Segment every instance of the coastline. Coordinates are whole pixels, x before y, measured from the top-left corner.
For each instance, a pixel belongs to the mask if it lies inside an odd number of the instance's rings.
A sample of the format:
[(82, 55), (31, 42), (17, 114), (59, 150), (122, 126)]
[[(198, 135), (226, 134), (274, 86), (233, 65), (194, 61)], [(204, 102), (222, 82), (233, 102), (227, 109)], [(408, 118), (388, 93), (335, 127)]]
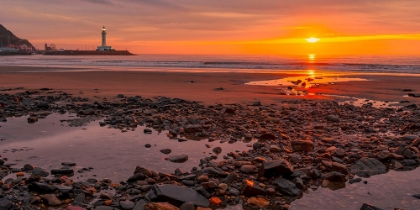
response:
[[(47, 86), (52, 89), (65, 91), (76, 95), (80, 94), (93, 100), (100, 98), (115, 96), (116, 94), (139, 95), (146, 97), (164, 96), (199, 101), (205, 104), (224, 103), (248, 103), (257, 100), (267, 104), (280, 102), (284, 100), (294, 100), (298, 99), (313, 100), (353, 100), (349, 98), (344, 98), (339, 96), (359, 98), (381, 101), (397, 102), (404, 101), (419, 104), (420, 98), (406, 97), (408, 93), (403, 91), (411, 88), (413, 94), (420, 94), (420, 77), (407, 76), (353, 74), (343, 75), (347, 77), (354, 77), (367, 79), (368, 81), (355, 82), (355, 81), (337, 83), (333, 85), (323, 84), (316, 88), (309, 88), (307, 91), (315, 94), (304, 96), (281, 95), (279, 89), (288, 87), (282, 86), (260, 86), (244, 85), (245, 83), (253, 81), (270, 80), (298, 76), (306, 78), (308, 74), (283, 73), (257, 73), (213, 72), (209, 73), (197, 72), (146, 71), (89, 71), (90, 69), (67, 68), (21, 67), (0, 67), (0, 89), (22, 87), (29, 90), (39, 89)], [(224, 89), (219, 91), (214, 90), (220, 87)], [(339, 97), (330, 97), (332, 94)]]
[[(70, 195), (67, 201), (61, 199), (58, 205), (79, 206), (85, 208), (103, 208), (111, 206), (122, 209), (124, 205), (160, 204), (164, 201), (173, 201), (158, 196), (161, 184), (176, 191), (193, 190), (188, 192), (201, 198), (192, 205), (217, 209), (231, 205), (249, 208), (278, 209), (288, 209), (291, 202), (301, 197), (303, 192), (320, 187), (335, 189), (340, 188), (347, 182), (360, 182), (359, 176), (364, 178), (392, 170), (409, 170), (418, 166), (419, 134), (416, 130), (418, 107), (409, 104), (418, 104), (417, 98), (403, 97), (409, 88), (414, 93), (419, 90), (418, 77), (364, 76), (368, 81), (348, 82), (322, 85), (304, 91), (314, 91), (315, 95), (297, 96), (279, 94), (279, 89), (272, 86), (243, 85), (247, 82), (276, 79), (293, 76), (308, 76), (296, 74), (219, 73), (100, 71), (55, 71), (35, 72), (36, 68), (18, 67), (1, 67), (0, 79), (2, 99), (0, 117), (5, 119), (17, 116), (26, 116), (29, 123), (35, 123), (51, 113), (72, 113), (81, 119), (91, 116), (104, 118), (100, 125), (127, 133), (144, 124), (144, 133), (151, 131), (163, 131), (168, 137), (184, 141), (198, 137), (207, 139), (209, 143), (215, 141), (237, 142), (251, 139), (250, 150), (230, 152), (215, 162), (213, 155), (200, 159), (200, 165), (189, 173), (178, 169), (173, 173), (159, 173), (139, 165), (126, 182), (116, 183), (106, 179), (102, 180), (90, 179), (93, 186), (86, 186), (101, 192), (110, 188), (125, 196), (124, 200), (116, 196), (103, 196), (94, 204), (85, 202)], [(59, 186), (75, 186), (75, 190), (80, 190), (78, 186), (85, 182), (73, 180), (70, 173), (75, 173), (70, 163), (59, 169), (51, 169), (52, 174), (62, 174), (58, 185), (53, 178), (29, 178), (34, 174), (35, 168), (28, 166), (23, 167), (24, 182), (18, 186), (15, 179), (3, 186), (22, 189), (28, 185), (30, 192), (41, 193), (40, 199), (50, 202), (52, 193), (62, 190)], [(378, 109), (364, 101), (365, 106), (341, 105), (335, 102), (346, 101), (350, 98), (334, 98), (329, 95), (347, 96), (380, 101), (399, 102), (407, 99), (411, 103), (399, 103), (400, 108), (393, 107)], [(11, 174), (17, 174), (12, 164), (2, 169)], [(174, 161), (185, 161), (185, 155), (174, 154)], [(359, 170), (372, 162), (380, 168)], [(81, 187), (85, 196), (89, 197), (93, 193)], [(179, 207), (184, 200), (179, 200), (171, 204)], [(45, 183), (50, 190), (44, 195)], [(13, 68), (19, 68), (25, 71), (13, 72)], [(140, 190), (131, 198), (132, 190)], [(216, 154), (218, 150), (214, 147), (212, 151)], [(413, 116), (406, 122), (406, 116)], [(7, 190), (11, 196), (18, 196)]]

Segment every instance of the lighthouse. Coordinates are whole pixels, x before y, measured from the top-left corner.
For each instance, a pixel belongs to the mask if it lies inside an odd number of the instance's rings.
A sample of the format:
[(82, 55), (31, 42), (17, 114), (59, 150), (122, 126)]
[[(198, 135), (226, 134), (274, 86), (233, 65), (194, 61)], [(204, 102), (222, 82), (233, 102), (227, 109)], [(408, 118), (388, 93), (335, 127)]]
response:
[(102, 46), (106, 46), (106, 34), (107, 34), (105, 26), (103, 26), (101, 34), (102, 34)]
[(97, 51), (108, 51), (113, 50), (111, 46), (107, 46), (106, 43), (106, 38), (107, 32), (105, 27), (104, 25), (101, 32), (102, 38), (102, 45), (97, 47)]

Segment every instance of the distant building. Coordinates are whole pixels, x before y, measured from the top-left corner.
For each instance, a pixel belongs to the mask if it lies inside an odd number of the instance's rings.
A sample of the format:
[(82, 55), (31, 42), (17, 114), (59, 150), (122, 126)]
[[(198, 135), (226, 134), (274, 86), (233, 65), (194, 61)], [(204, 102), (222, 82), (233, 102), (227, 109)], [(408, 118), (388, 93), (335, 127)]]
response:
[(106, 28), (103, 26), (101, 34), (102, 36), (102, 46), (98, 46), (97, 49), (97, 51), (109, 51), (114, 50), (111, 46), (107, 46), (106, 43), (106, 37), (107, 31), (106, 33)]

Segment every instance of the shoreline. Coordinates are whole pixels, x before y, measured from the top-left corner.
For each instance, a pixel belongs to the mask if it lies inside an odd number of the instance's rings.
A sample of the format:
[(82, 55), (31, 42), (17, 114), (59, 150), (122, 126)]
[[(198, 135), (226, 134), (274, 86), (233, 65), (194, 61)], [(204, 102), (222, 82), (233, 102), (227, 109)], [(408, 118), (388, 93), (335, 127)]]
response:
[[(35, 123), (44, 115), (56, 111), (60, 113), (77, 113), (78, 117), (98, 116), (106, 118), (99, 125), (127, 132), (142, 124), (156, 131), (163, 131), (168, 137), (184, 140), (198, 137), (213, 141), (237, 142), (257, 138), (251, 149), (225, 155), (223, 160), (217, 161), (210, 155), (200, 160), (200, 165), (190, 172), (176, 170), (172, 174), (155, 172), (140, 165), (127, 181), (119, 183), (92, 178), (88, 184), (83, 181), (73, 181), (70, 175), (74, 174), (73, 163), (64, 164), (62, 168), (49, 171), (25, 165), (24, 169), (14, 169), (12, 165), (7, 165), (7, 159), (2, 159), (2, 169), (8, 173), (16, 174), (17, 178), (2, 184), (10, 197), (19, 196), (9, 189), (30, 190), (27, 197), (38, 196), (40, 201), (31, 205), (63, 206), (106, 209), (111, 206), (122, 210), (126, 204), (132, 208), (136, 205), (165, 205), (161, 202), (169, 202), (177, 208), (187, 201), (179, 198), (175, 201), (168, 197), (176, 197), (173, 192), (184, 192), (193, 196), (193, 208), (200, 206), (214, 209), (238, 205), (245, 208), (288, 209), (291, 202), (301, 197), (302, 193), (314, 187), (341, 188), (344, 183), (361, 182), (359, 178), (385, 173), (389, 170), (409, 170), (418, 167), (420, 141), (418, 135), (419, 112), (418, 99), (409, 97), (411, 103), (402, 103), (400, 108), (375, 108), (367, 102), (362, 107), (349, 104), (338, 104), (335, 99), (321, 95), (296, 96), (280, 95), (278, 89), (266, 86), (243, 85), (246, 81), (267, 80), (286, 76), (282, 74), (205, 73), (131, 72), (67, 72), (5, 73), (0, 71), (0, 117), (2, 121), (14, 116), (28, 116), (28, 122)], [(326, 94), (331, 93), (387, 101), (403, 101), (404, 89), (420, 90), (419, 78), (370, 77), (369, 82), (347, 82), (307, 89)], [(188, 161), (188, 156), (174, 154), (173, 161)], [(104, 195), (110, 188), (125, 196)], [(62, 174), (51, 178), (41, 178), (40, 173)], [(58, 193), (68, 192), (71, 185), (71, 192), (78, 192), (57, 198)], [(92, 204), (96, 192), (102, 192), (99, 200)], [(19, 173), (28, 175), (19, 180)], [(83, 192), (83, 200), (77, 197)]]
[[(46, 85), (56, 90), (62, 90), (74, 94), (80, 94), (93, 100), (113, 96), (117, 94), (134, 95), (141, 95), (147, 97), (163, 96), (183, 98), (202, 102), (206, 104), (223, 103), (249, 103), (256, 100), (266, 103), (277, 103), (283, 100), (305, 99), (310, 100), (342, 100), (338, 98), (333, 98), (323, 95), (333, 95), (393, 102), (408, 101), (416, 104), (420, 104), (420, 98), (412, 97), (402, 97), (409, 93), (420, 94), (420, 77), (403, 76), (365, 75), (350, 75), (346, 77), (359, 77), (369, 80), (365, 82), (343, 82), (332, 85), (321, 85), (317, 88), (311, 88), (304, 90), (312, 94), (304, 97), (298, 96), (287, 96), (281, 95), (281, 90), (294, 85), (280, 86), (253, 86), (244, 84), (251, 81), (272, 80), (288, 77), (301, 76), (303, 80), (309, 74), (259, 73), (227, 72), (198, 73), (194, 72), (146, 71), (73, 71), (75, 68), (65, 68), (57, 70), (67, 70), (63, 72), (47, 71), (57, 69), (48, 67), (46, 72), (38, 71), (46, 68), (40, 67), (0, 67), (0, 89), (22, 87), (29, 90), (42, 88)], [(15, 72), (14, 69), (20, 69), (20, 72)], [(413, 90), (405, 93), (404, 90)], [(222, 89), (217, 92), (217, 88)]]

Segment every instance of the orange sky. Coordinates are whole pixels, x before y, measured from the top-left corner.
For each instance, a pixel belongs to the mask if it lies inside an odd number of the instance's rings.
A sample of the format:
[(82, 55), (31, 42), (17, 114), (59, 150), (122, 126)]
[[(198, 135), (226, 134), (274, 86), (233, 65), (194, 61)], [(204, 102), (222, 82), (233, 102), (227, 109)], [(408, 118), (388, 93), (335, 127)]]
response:
[[(2, 3), (2, 13), (0, 13), (0, 23), (20, 37), (28, 39), (37, 47), (42, 47), (45, 42), (56, 44), (58, 48), (75, 49), (93, 49), (100, 44), (100, 30), (103, 24), (109, 29), (107, 43), (117, 49), (126, 49), (139, 54), (248, 54), (303, 55), (312, 53), (319, 55), (349, 54), (362, 55), (420, 55), (420, 0), (404, 0), (400, 1), (388, 0), (375, 1), (355, 0), (295, 0), (266, 0), (262, 1), (248, 0), (219, 0), (207, 1), (185, 0), (172, 1), (168, 0), (76, 0), (72, 1), (58, 0), (46, 0), (42, 1), (22, 0), (18, 1), (6, 0)], [(321, 38), (317, 43), (308, 43), (305, 39), (309, 37)]]

